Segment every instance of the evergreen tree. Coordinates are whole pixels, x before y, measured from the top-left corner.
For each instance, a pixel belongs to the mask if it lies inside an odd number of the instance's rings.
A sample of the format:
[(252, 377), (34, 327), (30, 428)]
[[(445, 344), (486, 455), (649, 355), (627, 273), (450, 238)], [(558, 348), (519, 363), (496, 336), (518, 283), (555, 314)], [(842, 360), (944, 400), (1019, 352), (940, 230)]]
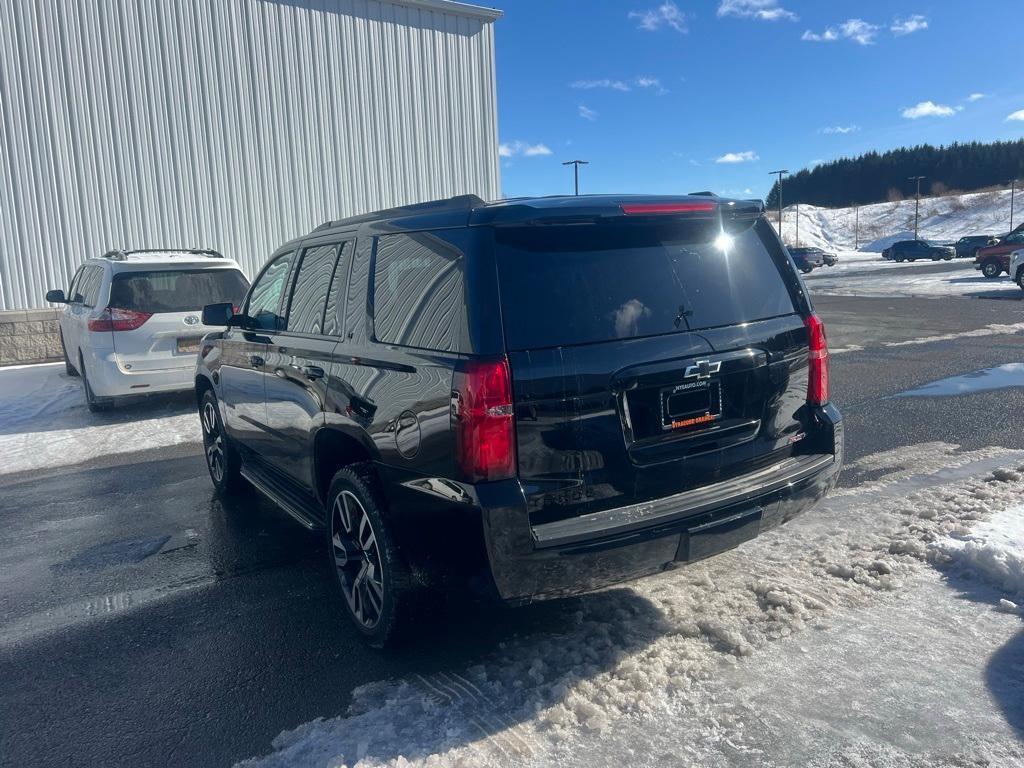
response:
[[(797, 172), (784, 180), (783, 203), (787, 206), (797, 202), (828, 207), (842, 207), (875, 203), (890, 199), (891, 193), (911, 197), (915, 189), (909, 177), (920, 175), (928, 177), (921, 185), (922, 194), (929, 194), (937, 184), (936, 191), (956, 190), (966, 192), (987, 187), (1006, 184), (1010, 178), (1024, 178), (1024, 139), (1013, 141), (955, 143), (938, 147), (926, 144), (895, 149), (880, 153), (872, 151), (855, 158), (842, 158)], [(765, 201), (770, 208), (778, 205), (777, 181)]]

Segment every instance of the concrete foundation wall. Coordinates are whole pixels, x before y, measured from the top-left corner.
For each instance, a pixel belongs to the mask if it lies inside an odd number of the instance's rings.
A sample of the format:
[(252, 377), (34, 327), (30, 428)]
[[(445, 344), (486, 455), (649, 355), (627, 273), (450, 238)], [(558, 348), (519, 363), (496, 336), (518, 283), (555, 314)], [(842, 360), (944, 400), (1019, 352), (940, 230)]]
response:
[(0, 366), (55, 361), (63, 358), (59, 339), (56, 310), (43, 309), (33, 310), (0, 311)]

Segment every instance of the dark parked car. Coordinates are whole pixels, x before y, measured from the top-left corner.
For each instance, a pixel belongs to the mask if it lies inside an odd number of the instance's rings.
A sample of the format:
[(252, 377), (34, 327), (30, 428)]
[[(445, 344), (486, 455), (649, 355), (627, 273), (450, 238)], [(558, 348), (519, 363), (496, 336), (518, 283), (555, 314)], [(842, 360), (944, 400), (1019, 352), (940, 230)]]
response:
[(914, 262), (918, 259), (930, 259), (934, 261), (943, 260), (952, 260), (955, 256), (955, 250), (953, 246), (936, 245), (925, 240), (918, 239), (897, 242), (882, 252), (882, 258), (899, 262), (908, 261)]
[(793, 247), (788, 249), (798, 268), (805, 273), (810, 273), (814, 268), (818, 268), (822, 266), (833, 266), (838, 262), (838, 258), (835, 254), (827, 252), (820, 248), (816, 247)]
[(979, 269), (986, 278), (997, 278), (1004, 272), (1009, 273), (1010, 254), (1015, 251), (1024, 247), (1024, 232), (1016, 232), (1005, 237), (993, 245), (980, 249), (975, 256), (975, 269)]
[(227, 304), (207, 306), (205, 319), (227, 327), (204, 338), (196, 370), (196, 389), (208, 467), (217, 491), (231, 494), (244, 478), (308, 528), (321, 530), (343, 603), (359, 631), (375, 646), (390, 642), (431, 585), (464, 582), (513, 604), (587, 591), (714, 555), (793, 518), (833, 488), (842, 463), (843, 428), (839, 411), (830, 402), (826, 333), (760, 203), (696, 197), (592, 196), (483, 202), (472, 196), (394, 209), (322, 225), (276, 251), (255, 281), (238, 315)]
[(957, 258), (974, 258), (980, 249), (996, 243), (996, 238), (990, 235), (962, 236), (954, 245)]

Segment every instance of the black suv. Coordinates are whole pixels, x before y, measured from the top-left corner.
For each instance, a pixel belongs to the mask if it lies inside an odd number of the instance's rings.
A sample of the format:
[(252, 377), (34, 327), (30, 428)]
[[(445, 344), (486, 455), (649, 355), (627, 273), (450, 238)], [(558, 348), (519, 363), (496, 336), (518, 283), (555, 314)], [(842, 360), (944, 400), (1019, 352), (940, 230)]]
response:
[(954, 245), (956, 256), (958, 258), (975, 258), (980, 249), (996, 243), (996, 238), (990, 235), (975, 235), (973, 236), (965, 236), (956, 241)]
[(838, 262), (838, 258), (835, 254), (829, 253), (818, 247), (790, 247), (788, 250), (798, 268), (805, 273), (810, 273), (813, 269), (825, 266), (833, 266)]
[(207, 306), (203, 321), (227, 326), (203, 340), (195, 377), (208, 468), (218, 492), (232, 492), (243, 477), (310, 529), (321, 529), (344, 604), (361, 633), (374, 645), (387, 644), (429, 586), (462, 580), (514, 604), (586, 591), (713, 555), (786, 521), (818, 501), (834, 484), (842, 462), (842, 417), (829, 400), (828, 354), (823, 325), (813, 312), (796, 270), (758, 203), (701, 197), (558, 197), (486, 203), (471, 195), (327, 223), (276, 251), (255, 281), (238, 315), (226, 304)]
[(907, 240), (897, 242), (882, 251), (882, 258), (898, 262), (909, 261), (913, 262), (919, 259), (930, 259), (934, 261), (943, 260), (952, 260), (956, 254), (955, 247), (934, 244), (927, 241), (920, 240)]

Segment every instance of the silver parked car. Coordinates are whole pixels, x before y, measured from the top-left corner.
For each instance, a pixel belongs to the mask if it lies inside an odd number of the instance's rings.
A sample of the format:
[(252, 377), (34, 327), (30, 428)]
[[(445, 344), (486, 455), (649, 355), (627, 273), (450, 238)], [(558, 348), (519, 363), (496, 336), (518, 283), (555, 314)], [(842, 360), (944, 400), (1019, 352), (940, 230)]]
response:
[(237, 263), (209, 250), (118, 250), (86, 261), (75, 273), (66, 294), (60, 289), (47, 291), (46, 301), (65, 305), (58, 321), (67, 374), (82, 377), (88, 406), (93, 411), (109, 408), (119, 397), (186, 390), (194, 386), (193, 371), (200, 340), (211, 328), (201, 324), (201, 310), (206, 304), (222, 302), (241, 303), (249, 284)]

